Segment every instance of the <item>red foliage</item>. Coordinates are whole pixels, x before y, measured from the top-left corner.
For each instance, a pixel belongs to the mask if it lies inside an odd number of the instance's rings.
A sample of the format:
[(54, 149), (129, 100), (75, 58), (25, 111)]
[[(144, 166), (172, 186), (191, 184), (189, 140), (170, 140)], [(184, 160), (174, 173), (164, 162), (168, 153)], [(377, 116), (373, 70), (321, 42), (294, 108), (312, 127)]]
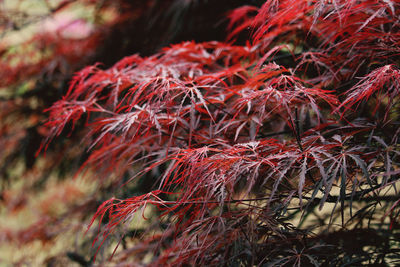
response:
[[(238, 46), (217, 42), (194, 43), (189, 42), (173, 45), (150, 57), (129, 56), (105, 71), (98, 65), (85, 68), (75, 76), (65, 97), (51, 107), (47, 124), (51, 129), (48, 139), (52, 139), (61, 133), (68, 123), (76, 124), (83, 114), (87, 115), (89, 133), (86, 141), (92, 152), (84, 166), (96, 166), (107, 173), (115, 171), (121, 176), (139, 162), (142, 169), (128, 180), (143, 179), (152, 172), (156, 174), (156, 185), (152, 191), (123, 200), (110, 199), (100, 206), (90, 225), (98, 218), (103, 231), (101, 244), (121, 224), (129, 221), (134, 213), (152, 204), (161, 210), (160, 219), (169, 225), (162, 236), (142, 242), (148, 246), (157, 239), (161, 248), (155, 255), (153, 265), (178, 264), (218, 265), (240, 262), (251, 265), (274, 261), (266, 254), (277, 241), (301, 233), (284, 222), (290, 204), (305, 211), (316, 203), (322, 208), (327, 203), (339, 204), (343, 227), (345, 207), (350, 207), (351, 222), (353, 202), (367, 195), (377, 196), (381, 190), (395, 185), (399, 177), (390, 174), (399, 167), (398, 154), (398, 110), (400, 85), (398, 68), (400, 40), (398, 19), (400, 3), (396, 1), (287, 1), (267, 1), (260, 8), (245, 6), (230, 13), (231, 25), (230, 40), (249, 27), (254, 30), (251, 45)], [(242, 261), (236, 247), (240, 244), (250, 256)], [(383, 123), (377, 113), (380, 107), (384, 110)], [(339, 194), (333, 194), (332, 187), (339, 187)], [(304, 261), (313, 263), (312, 256)], [(398, 200), (389, 212), (395, 210)], [(108, 220), (101, 224), (107, 214)]]

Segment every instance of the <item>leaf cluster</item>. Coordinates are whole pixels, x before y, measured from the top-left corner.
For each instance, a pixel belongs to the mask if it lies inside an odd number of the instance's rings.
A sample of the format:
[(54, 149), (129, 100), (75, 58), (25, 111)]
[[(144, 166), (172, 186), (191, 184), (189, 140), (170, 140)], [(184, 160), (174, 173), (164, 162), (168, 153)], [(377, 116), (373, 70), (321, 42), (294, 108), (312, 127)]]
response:
[[(399, 21), (400, 1), (319, 0), (315, 1), (269, 0), (260, 6), (244, 6), (231, 12), (228, 41), (188, 42), (172, 45), (151, 56), (129, 55), (107, 69), (99, 65), (88, 66), (75, 75), (66, 94), (50, 108), (46, 126), (50, 128), (47, 142), (62, 134), (68, 124), (75, 125), (84, 118), (88, 132), (85, 143), (91, 152), (83, 167), (96, 169), (103, 178), (113, 173), (125, 186), (143, 178), (154, 186), (147, 192), (124, 199), (111, 198), (99, 207), (90, 225), (98, 219), (100, 232), (96, 244), (100, 246), (110, 235), (117, 234), (120, 226), (127, 226), (138, 211), (144, 213), (147, 206), (154, 206), (159, 219), (139, 240), (132, 238), (133, 247), (114, 252), (119, 262), (129, 259), (145, 261), (144, 251), (152, 251), (150, 265), (269, 265), (274, 266), (366, 263), (385, 264), (399, 262), (398, 250), (385, 234), (394, 235), (398, 229), (400, 205), (397, 189), (399, 177), (399, 100), (400, 82), (399, 57), (400, 37)], [(360, 251), (351, 252), (344, 242), (333, 242), (331, 236), (335, 232), (356, 235), (372, 232), (387, 246), (381, 251), (376, 245), (373, 256), (365, 256), (367, 247), (358, 247)], [(328, 207), (331, 211), (317, 223), (307, 217)], [(306, 227), (293, 223), (296, 216), (302, 221), (310, 220), (311, 225)], [(247, 44), (234, 43), (244, 34), (250, 34)], [(332, 252), (337, 257), (342, 256), (343, 260), (332, 261)], [(380, 219), (385, 228), (376, 226)], [(370, 205), (359, 206), (366, 200)]]

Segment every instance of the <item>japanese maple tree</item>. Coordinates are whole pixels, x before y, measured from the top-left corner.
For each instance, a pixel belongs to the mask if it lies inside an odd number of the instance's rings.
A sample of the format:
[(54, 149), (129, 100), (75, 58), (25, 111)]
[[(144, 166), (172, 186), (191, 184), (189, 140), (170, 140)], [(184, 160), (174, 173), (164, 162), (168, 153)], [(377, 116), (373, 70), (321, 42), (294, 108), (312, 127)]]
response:
[[(100, 257), (122, 264), (226, 266), (331, 266), (399, 263), (399, 228), (400, 198), (397, 189), (400, 177), (399, 123), (400, 63), (400, 0), (336, 0), (328, 1), (268, 0), (258, 4), (242, 6), (228, 12), (229, 23), (226, 40), (201, 42), (187, 41), (165, 47), (155, 54), (146, 56), (130, 55), (107, 67), (100, 63), (88, 66), (75, 74), (65, 95), (48, 109), (48, 132), (43, 149), (60, 135), (83, 127), (87, 133), (83, 141), (88, 151), (87, 160), (82, 164), (81, 171), (90, 173), (100, 180), (120, 185), (98, 208), (88, 226), (88, 231), (98, 231), (93, 243), (94, 263)], [(134, 225), (139, 221), (137, 213), (149, 221), (143, 229)], [(181, 5), (195, 4), (202, 1), (176, 1)]]

